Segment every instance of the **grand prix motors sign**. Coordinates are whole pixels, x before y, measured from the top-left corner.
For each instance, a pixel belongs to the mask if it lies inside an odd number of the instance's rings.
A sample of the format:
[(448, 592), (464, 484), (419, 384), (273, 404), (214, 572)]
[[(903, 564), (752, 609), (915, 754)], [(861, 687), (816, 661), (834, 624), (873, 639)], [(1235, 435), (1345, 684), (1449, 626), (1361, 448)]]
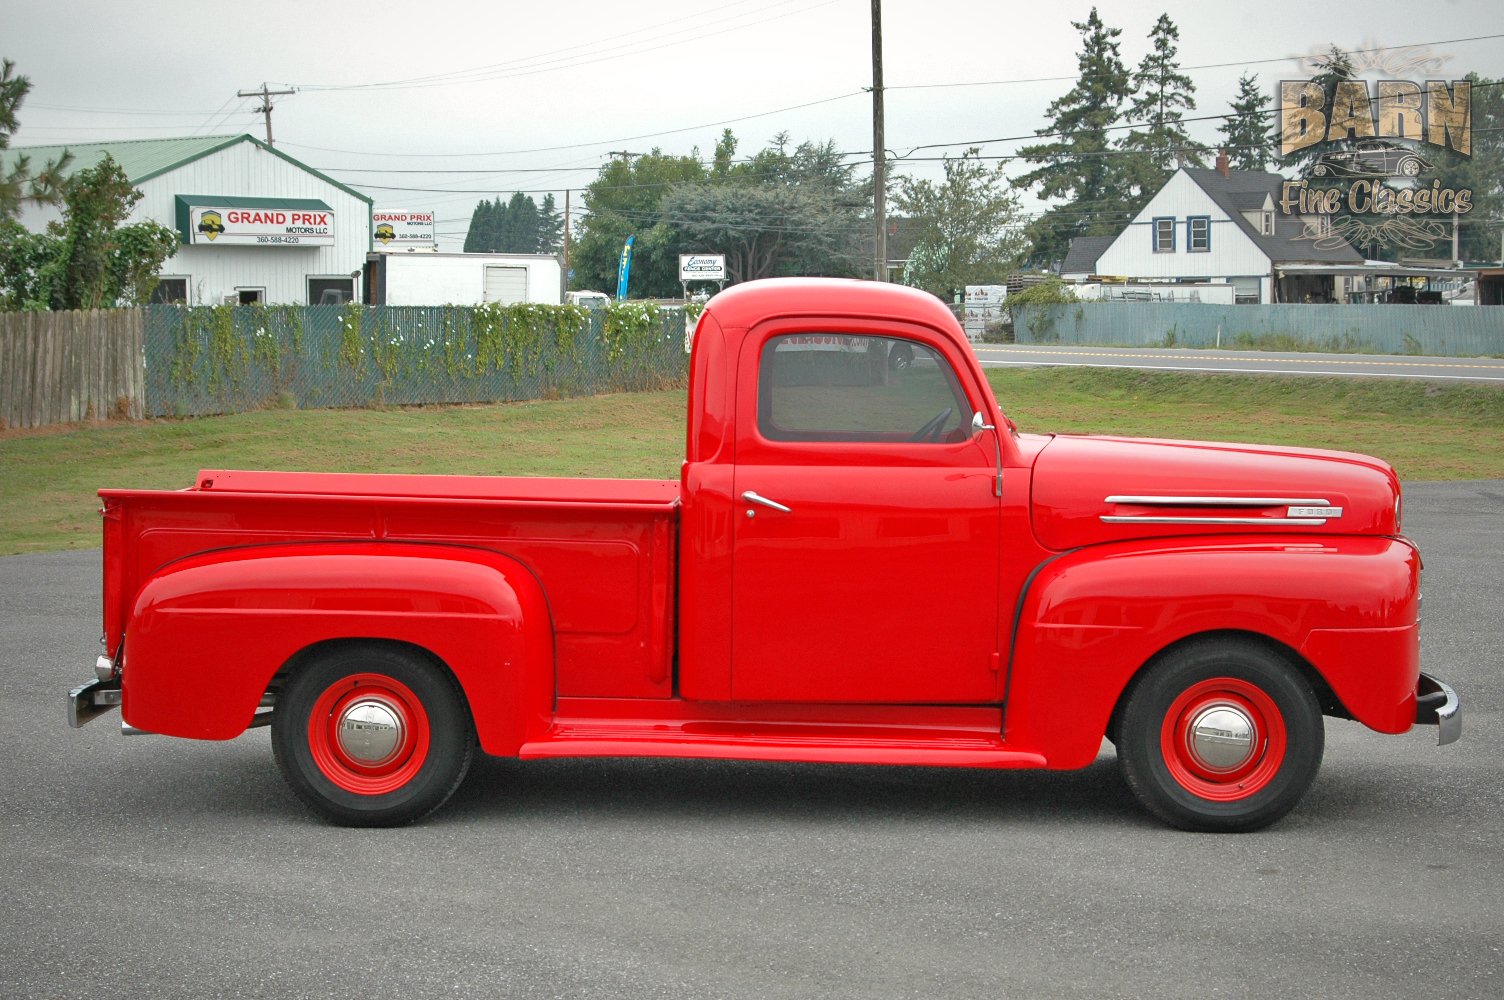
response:
[(190, 217), (189, 235), (191, 244), (215, 245), (298, 246), (334, 246), (334, 213), (331, 209), (228, 208), (207, 206), (193, 206)]

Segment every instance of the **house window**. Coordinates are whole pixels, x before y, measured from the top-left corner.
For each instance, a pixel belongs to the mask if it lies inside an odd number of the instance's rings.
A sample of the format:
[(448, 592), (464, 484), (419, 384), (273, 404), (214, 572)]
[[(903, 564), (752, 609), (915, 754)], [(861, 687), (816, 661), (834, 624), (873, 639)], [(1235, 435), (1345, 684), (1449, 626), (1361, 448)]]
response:
[(1188, 221), (1187, 252), (1210, 252), (1210, 217), (1190, 217)]
[(1171, 217), (1153, 218), (1153, 252), (1160, 253), (1167, 252), (1172, 254), (1175, 250), (1175, 219)]
[(354, 297), (354, 279), (347, 277), (311, 277), (307, 278), (308, 300), (309, 305), (341, 305), (352, 301)]
[(162, 277), (149, 295), (148, 302), (152, 304), (171, 304), (186, 305), (188, 300), (188, 279), (184, 277)]
[(1275, 232), (1275, 228), (1274, 215), (1273, 211), (1266, 210), (1261, 213), (1261, 234), (1265, 236), (1273, 236)]
[(237, 287), (232, 298), (227, 295), (227, 300), (240, 305), (262, 304), (265, 300), (265, 288), (257, 287)]
[(1261, 300), (1261, 281), (1259, 277), (1251, 276), (1249, 277), (1233, 277), (1231, 281), (1235, 290), (1235, 303), (1240, 305), (1245, 304), (1259, 304)]

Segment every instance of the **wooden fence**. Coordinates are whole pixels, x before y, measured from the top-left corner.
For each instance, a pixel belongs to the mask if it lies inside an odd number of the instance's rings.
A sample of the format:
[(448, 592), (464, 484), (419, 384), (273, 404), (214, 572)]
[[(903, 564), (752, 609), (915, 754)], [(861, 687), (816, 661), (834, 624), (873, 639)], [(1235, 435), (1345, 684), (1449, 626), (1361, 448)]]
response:
[(143, 313), (139, 310), (0, 313), (0, 429), (37, 426), (108, 418), (141, 418), (144, 414)]

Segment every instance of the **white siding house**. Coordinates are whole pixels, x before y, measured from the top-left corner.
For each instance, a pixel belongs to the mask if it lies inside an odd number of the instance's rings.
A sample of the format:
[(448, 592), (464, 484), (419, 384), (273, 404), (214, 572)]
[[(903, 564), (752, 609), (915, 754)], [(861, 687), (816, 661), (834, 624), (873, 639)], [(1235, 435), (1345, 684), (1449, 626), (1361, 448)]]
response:
[[(1138, 281), (1205, 282), (1234, 285), (1238, 302), (1302, 301), (1291, 294), (1331, 297), (1331, 279), (1323, 285), (1291, 284), (1312, 279), (1289, 279), (1277, 286), (1279, 263), (1360, 264), (1364, 258), (1347, 246), (1318, 245), (1317, 220), (1284, 215), (1275, 208), (1283, 175), (1262, 172), (1180, 168), (1118, 235), (1096, 254), (1092, 275)], [(1097, 246), (1083, 239), (1072, 243), (1073, 272), (1080, 272)]]
[[(65, 149), (74, 157), (68, 173), (91, 166), (110, 154), (143, 196), (129, 221), (152, 219), (178, 232), (183, 245), (163, 266), (157, 298), (197, 305), (257, 301), (269, 303), (314, 304), (348, 300), (358, 294), (358, 277), (371, 246), (371, 200), (249, 135), (147, 140), (14, 149), (10, 153), (28, 155), (34, 165), (50, 161)], [(58, 208), (31, 207), (19, 219), (35, 232), (60, 215)]]

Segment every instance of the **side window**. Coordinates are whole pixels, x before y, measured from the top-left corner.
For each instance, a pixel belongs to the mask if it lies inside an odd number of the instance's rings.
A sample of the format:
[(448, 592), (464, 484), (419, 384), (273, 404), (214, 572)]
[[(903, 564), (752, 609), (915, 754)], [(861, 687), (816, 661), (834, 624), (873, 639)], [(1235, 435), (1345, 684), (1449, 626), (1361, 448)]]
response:
[(971, 414), (951, 365), (936, 351), (916, 341), (894, 338), (855, 336), (830, 333), (809, 333), (774, 337), (763, 347), (759, 378), (759, 431), (773, 441), (909, 442), (943, 442), (960, 440)]

